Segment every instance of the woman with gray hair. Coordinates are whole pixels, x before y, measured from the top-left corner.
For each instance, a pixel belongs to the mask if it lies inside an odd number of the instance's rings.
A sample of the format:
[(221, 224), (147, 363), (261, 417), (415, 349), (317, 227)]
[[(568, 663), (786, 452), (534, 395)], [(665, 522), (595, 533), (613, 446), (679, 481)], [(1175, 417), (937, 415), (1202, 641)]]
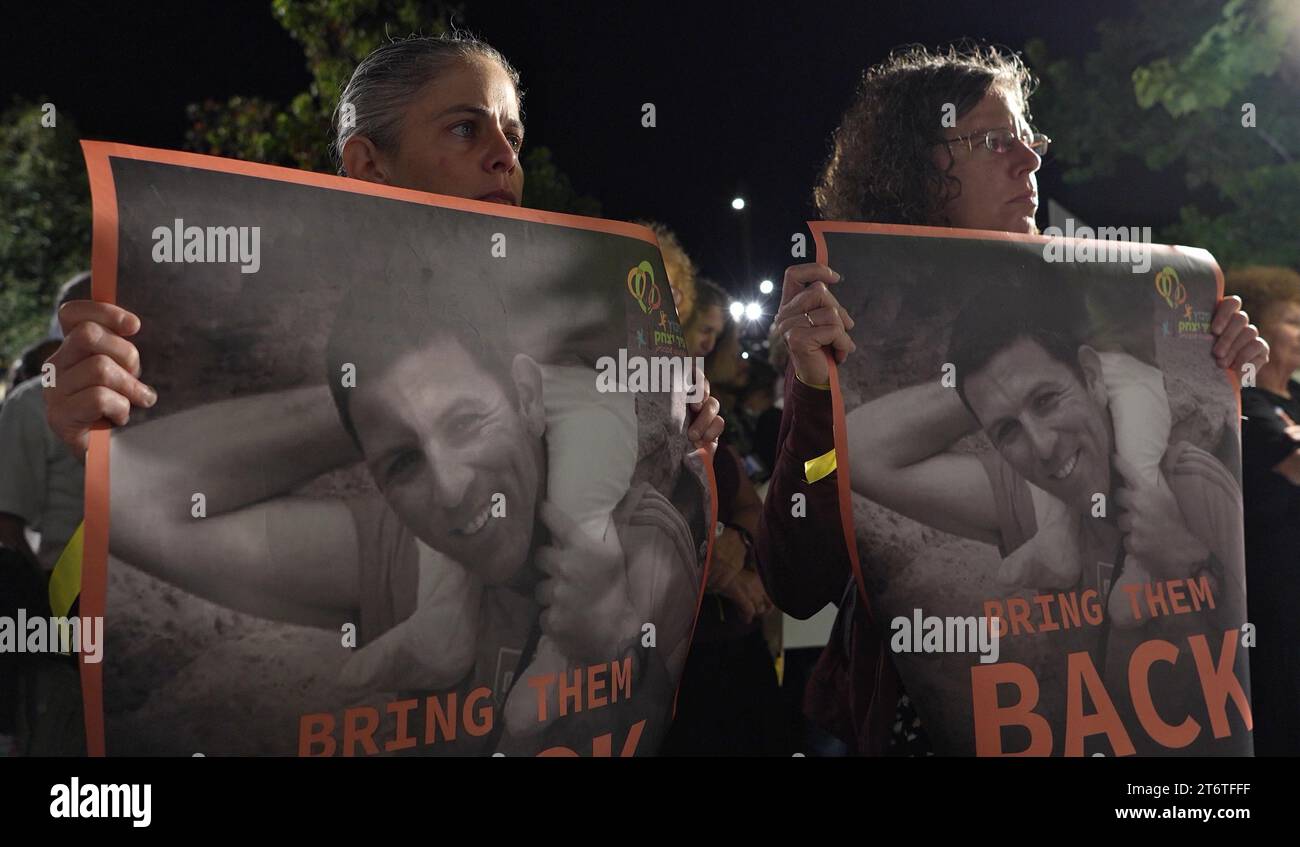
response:
[[(382, 44), (359, 64), (340, 97), (331, 149), (342, 175), (375, 183), (514, 206), (522, 205), (524, 174), (518, 157), (524, 141), (520, 75), (500, 52), (472, 36), (460, 33), (433, 38), (414, 37)], [(81, 300), (67, 303), (58, 315), (67, 339), (52, 359), (59, 373), (58, 386), (47, 393), (47, 416), (56, 433), (79, 455), (84, 453), (91, 428), (104, 424), (124, 425), (132, 405), (148, 408), (157, 401), (155, 391), (139, 379), (139, 351), (126, 339), (139, 331), (139, 318), (115, 305)], [(691, 438), (699, 446), (711, 445), (722, 429), (715, 400), (708, 396), (706, 381), (703, 400), (692, 404)]]

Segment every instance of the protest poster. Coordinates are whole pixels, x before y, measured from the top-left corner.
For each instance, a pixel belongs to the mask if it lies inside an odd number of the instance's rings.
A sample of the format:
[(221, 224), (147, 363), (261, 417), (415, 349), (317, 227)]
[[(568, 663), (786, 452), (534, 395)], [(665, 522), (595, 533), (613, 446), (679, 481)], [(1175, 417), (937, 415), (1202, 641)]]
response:
[(856, 323), (850, 334), (858, 349), (834, 374), (841, 516), (861, 596), (937, 753), (963, 755), (1250, 755), (1249, 651), (1254, 636), (1246, 618), (1240, 475), (1239, 404), (1233, 378), (1215, 365), (1209, 321), (1224, 284), (1218, 266), (1206, 251), (1141, 243), (915, 227), (821, 222), (812, 224), (819, 260), (844, 276), (835, 293)]
[(82, 667), (90, 753), (112, 755), (641, 755), (654, 753), (669, 723), (699, 603), (713, 526), (712, 470), (685, 437), (686, 399), (695, 386), (654, 234), (639, 226), (421, 193), (343, 178), (191, 154), (85, 142), (94, 202), (94, 296), (139, 314), (142, 378), (158, 391), (158, 402), (112, 432), (94, 432), (87, 460), (86, 548), (80, 614), (106, 617), (105, 661)]

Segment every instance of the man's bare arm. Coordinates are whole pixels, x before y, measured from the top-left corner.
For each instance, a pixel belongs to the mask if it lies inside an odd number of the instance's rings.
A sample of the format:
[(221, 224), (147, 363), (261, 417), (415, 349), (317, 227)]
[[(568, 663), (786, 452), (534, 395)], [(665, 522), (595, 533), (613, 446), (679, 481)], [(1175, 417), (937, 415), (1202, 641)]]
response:
[(851, 480), (853, 491), (910, 518), (942, 530), (995, 545), (998, 540), (998, 524), (992, 489), (980, 461), (974, 456), (949, 452), (953, 444), (976, 429), (976, 423), (953, 389), (942, 386), (938, 380), (896, 391), (860, 406), (846, 417)]
[[(112, 506), (110, 545), (112, 553), (156, 576), (213, 601), (257, 615), (312, 625), (334, 625), (356, 606), (359, 593), (356, 532), (349, 510), (339, 501), (284, 497), (287, 492), (327, 471), (355, 462), (361, 457), (339, 423), (325, 385), (208, 404), (114, 433), (111, 443)], [(195, 494), (203, 494), (207, 517), (193, 516)]]

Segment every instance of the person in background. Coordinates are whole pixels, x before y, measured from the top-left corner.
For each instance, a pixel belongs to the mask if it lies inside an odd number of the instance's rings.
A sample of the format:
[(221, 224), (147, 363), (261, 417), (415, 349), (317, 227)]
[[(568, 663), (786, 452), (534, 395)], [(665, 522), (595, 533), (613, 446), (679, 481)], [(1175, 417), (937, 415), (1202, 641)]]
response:
[[(82, 271), (71, 278), (62, 286), (56, 299), (58, 304), (78, 299), (89, 299), (91, 290), (91, 271)], [(47, 334), (48, 338), (60, 341), (64, 338), (63, 331), (58, 318), (58, 309), (56, 308), (51, 320)]]
[[(723, 312), (722, 327), (716, 336), (713, 346), (704, 357), (705, 368), (709, 376), (712, 393), (719, 404), (719, 413), (727, 421), (719, 442), (730, 445), (746, 464), (747, 473), (751, 471), (747, 458), (752, 451), (750, 432), (739, 419), (739, 400), (747, 385), (750, 362), (743, 351), (738, 323), (731, 319), (728, 312)], [(712, 300), (729, 298), (718, 285), (702, 279), (699, 285), (701, 296)]]
[[(30, 616), (49, 615), (47, 594), (50, 572), (83, 518), (83, 468), (46, 425), (41, 367), (60, 345), (58, 339), (45, 339), (25, 351), (15, 371), (15, 383), (0, 406), (0, 548), (4, 548), (0, 569), (0, 614), (13, 617), (21, 607)], [(75, 666), (57, 657), (27, 657), (0, 653), (0, 661), (6, 665), (0, 673), (0, 748), (33, 752), (58, 752), (28, 739), (16, 740), (19, 710), (23, 710), (28, 728), (45, 732), (51, 709), (63, 715), (59, 722), (80, 709)], [(63, 287), (56, 309), (66, 301), (90, 296), (89, 273), (79, 275)], [(53, 697), (55, 689), (66, 692), (69, 696)], [(77, 752), (76, 746), (61, 751)]]
[[(23, 355), (15, 375), (17, 381), (0, 409), (0, 542), (18, 551), (48, 574), (82, 519), (82, 466), (66, 449), (46, 424), (41, 367), (61, 345), (57, 338), (50, 338), (31, 346)], [(90, 279), (88, 272), (75, 277), (63, 287), (55, 311), (67, 302), (89, 297)], [(40, 535), (39, 552), (26, 544), (28, 530)]]
[[(1029, 102), (1035, 81), (1017, 55), (982, 47), (937, 52), (911, 46), (864, 73), (859, 89), (834, 133), (833, 150), (813, 194), (821, 219), (946, 227), (1030, 234), (1037, 232), (1037, 172), (1051, 139), (1030, 127)], [(782, 611), (806, 619), (833, 602), (839, 608), (830, 639), (809, 682), (804, 706), (809, 718), (847, 743), (849, 752), (866, 755), (926, 755), (929, 741), (886, 653), (881, 634), (860, 611), (840, 521), (836, 472), (805, 478), (805, 462), (835, 456), (828, 352), (841, 364), (856, 348), (849, 334), (855, 323), (830, 291), (843, 277), (828, 266), (809, 263), (788, 267), (773, 332), (785, 338), (791, 357), (776, 461), (757, 542), (764, 584)], [(1268, 350), (1234, 296), (1220, 300), (1211, 322), (1217, 365), (1237, 371), (1246, 363), (1267, 361)], [(946, 127), (939, 120), (946, 104), (955, 104), (956, 127)], [(807, 516), (794, 516), (790, 505), (795, 494), (803, 495)], [(870, 279), (854, 279), (852, 285), (870, 286)], [(814, 467), (835, 468), (824, 460)]]
[(1300, 273), (1282, 267), (1251, 267), (1227, 272), (1226, 289), (1241, 297), (1246, 307), (1257, 317), (1260, 332), (1270, 345), (1270, 360), (1257, 370), (1254, 387), (1242, 388), (1242, 472), (1245, 528), (1248, 620), (1256, 626), (1257, 645), (1249, 651), (1255, 755), (1300, 756), (1300, 630), (1293, 605), (1300, 587), (1300, 422), (1300, 384), (1294, 375), (1300, 367)]
[(696, 279), (698, 272), (694, 262), (685, 251), (675, 233), (664, 224), (652, 221), (639, 222), (653, 231), (658, 239), (666, 273), (677, 311), (679, 324), (685, 327), (694, 312), (696, 299)]
[(751, 476), (757, 482), (765, 481), (770, 475), (775, 462), (776, 448), (782, 411), (775, 407), (775, 385), (777, 377), (775, 368), (764, 360), (751, 356), (747, 361), (746, 383), (740, 395), (733, 415), (745, 431), (751, 449), (745, 460)]
[[(763, 628), (763, 617), (774, 608), (763, 589), (752, 547), (763, 505), (736, 450), (728, 443), (725, 429), (713, 461), (718, 503), (718, 521), (707, 585), (679, 692), (676, 715), (662, 751), (664, 755), (789, 755), (789, 737), (784, 725), (775, 666)], [(704, 358), (714, 391), (713, 368), (720, 368), (728, 380), (734, 369), (719, 359), (731, 328), (726, 308), (730, 298), (719, 286), (690, 274), (695, 297), (690, 318), (683, 323), (688, 355)], [(662, 244), (673, 245), (665, 250), (665, 264), (677, 303), (690, 299), (677, 291), (681, 275), (672, 268), (692, 267), (685, 255), (670, 262), (669, 253), (681, 247), (666, 229), (656, 230)], [(739, 362), (738, 348), (731, 355)]]
[(717, 285), (707, 280), (694, 278), (694, 300), (689, 319), (684, 319), (682, 323), (688, 354), (692, 356), (706, 357), (713, 351), (728, 323), (728, 306), (731, 298)]
[(7, 396), (22, 383), (41, 375), (42, 366), (47, 358), (58, 348), (60, 342), (56, 339), (47, 339), (29, 346), (14, 362), (10, 369), (4, 395), (0, 396), (0, 400)]
[[(47, 339), (29, 347), (17, 362), (5, 403), (0, 403), (0, 542), (23, 555), (31, 563), (48, 572), (80, 520), (81, 467), (63, 450), (45, 425), (40, 379), (42, 363), (58, 348), (59, 341)], [(28, 533), (40, 536), (40, 557), (28, 541)]]

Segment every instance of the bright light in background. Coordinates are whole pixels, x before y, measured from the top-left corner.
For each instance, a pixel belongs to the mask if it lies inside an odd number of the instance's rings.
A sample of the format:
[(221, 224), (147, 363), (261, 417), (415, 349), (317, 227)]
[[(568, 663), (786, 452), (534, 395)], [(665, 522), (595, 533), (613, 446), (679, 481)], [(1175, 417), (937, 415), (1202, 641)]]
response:
[(741, 354), (741, 358), (744, 359), (748, 359), (750, 354), (746, 351), (742, 351)]
[(774, 289), (774, 283), (769, 279), (765, 279), (760, 282), (759, 289), (761, 293), (765, 295), (771, 294)]
[(731, 205), (734, 210), (743, 210), (745, 207), (745, 200), (741, 197), (737, 197), (732, 200)]
[(730, 305), (729, 310), (732, 318), (738, 320), (745, 315), (746, 309), (745, 305), (738, 301), (733, 301)]
[(754, 321), (758, 320), (763, 316), (761, 304), (754, 302), (749, 302), (744, 308), (744, 314), (749, 320)]

